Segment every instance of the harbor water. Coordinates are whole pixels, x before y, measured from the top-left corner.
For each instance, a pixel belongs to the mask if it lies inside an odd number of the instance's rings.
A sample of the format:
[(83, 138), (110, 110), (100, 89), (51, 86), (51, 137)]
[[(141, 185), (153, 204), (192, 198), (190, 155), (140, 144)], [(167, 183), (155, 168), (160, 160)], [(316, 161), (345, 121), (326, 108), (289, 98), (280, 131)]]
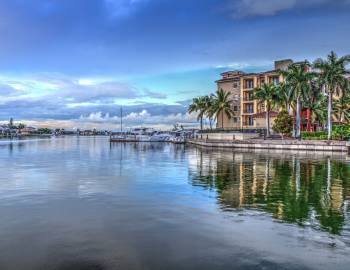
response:
[(16, 141), (0, 141), (0, 269), (13, 270), (25, 269), (32, 270), (75, 270), (150, 269), (154, 270), (175, 269), (350, 269), (350, 166), (346, 154), (328, 155), (324, 153), (298, 154), (286, 152), (244, 152), (236, 150), (212, 150), (191, 146), (166, 143), (109, 143), (109, 137), (67, 137), (60, 138)]

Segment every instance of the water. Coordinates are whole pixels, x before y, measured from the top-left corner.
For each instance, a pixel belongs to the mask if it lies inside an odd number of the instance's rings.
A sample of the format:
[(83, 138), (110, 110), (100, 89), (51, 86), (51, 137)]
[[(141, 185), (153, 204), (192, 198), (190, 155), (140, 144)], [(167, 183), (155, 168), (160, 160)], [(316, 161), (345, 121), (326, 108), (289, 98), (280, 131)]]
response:
[(240, 153), (229, 150), (213, 151), (180, 145), (162, 144), (109, 144), (106, 137), (67, 137), (49, 140), (37, 140), (0, 143), (0, 269), (58, 270), (163, 269), (348, 269), (350, 261), (350, 222), (349, 215), (350, 185), (350, 166), (344, 155), (295, 155), (264, 151), (257, 153)]

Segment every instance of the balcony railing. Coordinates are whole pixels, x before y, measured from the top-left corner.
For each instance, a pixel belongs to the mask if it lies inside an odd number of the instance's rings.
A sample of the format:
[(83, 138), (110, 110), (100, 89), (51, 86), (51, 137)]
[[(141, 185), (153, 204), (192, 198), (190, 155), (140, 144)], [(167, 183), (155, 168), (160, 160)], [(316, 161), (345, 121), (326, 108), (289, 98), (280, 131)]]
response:
[(254, 110), (243, 110), (243, 113), (250, 114), (254, 113)]

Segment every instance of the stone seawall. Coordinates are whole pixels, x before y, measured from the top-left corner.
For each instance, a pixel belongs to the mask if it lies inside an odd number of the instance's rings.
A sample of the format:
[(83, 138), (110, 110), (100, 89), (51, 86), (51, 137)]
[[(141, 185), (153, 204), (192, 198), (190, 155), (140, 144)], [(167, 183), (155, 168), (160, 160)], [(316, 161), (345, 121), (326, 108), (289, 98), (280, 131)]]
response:
[(306, 140), (302, 141), (290, 140), (257, 140), (235, 141), (218, 141), (210, 140), (192, 139), (187, 141), (187, 143), (208, 147), (227, 148), (257, 149), (262, 149), (285, 150), (317, 151), (338, 152), (349, 152), (350, 147), (349, 143), (336, 141), (310, 141)]

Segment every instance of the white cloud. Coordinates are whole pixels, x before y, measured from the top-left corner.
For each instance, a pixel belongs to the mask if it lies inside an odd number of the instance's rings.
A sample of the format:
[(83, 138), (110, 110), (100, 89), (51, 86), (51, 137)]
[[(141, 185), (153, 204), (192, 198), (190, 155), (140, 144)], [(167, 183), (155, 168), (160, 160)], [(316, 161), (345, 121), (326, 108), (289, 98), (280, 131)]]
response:
[[(137, 127), (143, 126), (148, 127), (162, 127), (163, 129), (167, 129), (172, 128), (174, 124), (178, 124), (186, 126), (193, 127), (198, 125), (195, 114), (181, 113), (177, 113), (165, 115), (154, 115), (150, 114), (147, 110), (143, 110), (140, 112), (132, 112), (122, 117), (126, 128)], [(91, 125), (100, 125), (112, 127), (115, 129), (117, 129), (120, 122), (120, 116), (112, 116), (108, 113), (104, 114), (101, 112), (96, 112), (90, 114), (86, 116), (82, 116), (76, 121), (82, 126), (87, 123)]]

